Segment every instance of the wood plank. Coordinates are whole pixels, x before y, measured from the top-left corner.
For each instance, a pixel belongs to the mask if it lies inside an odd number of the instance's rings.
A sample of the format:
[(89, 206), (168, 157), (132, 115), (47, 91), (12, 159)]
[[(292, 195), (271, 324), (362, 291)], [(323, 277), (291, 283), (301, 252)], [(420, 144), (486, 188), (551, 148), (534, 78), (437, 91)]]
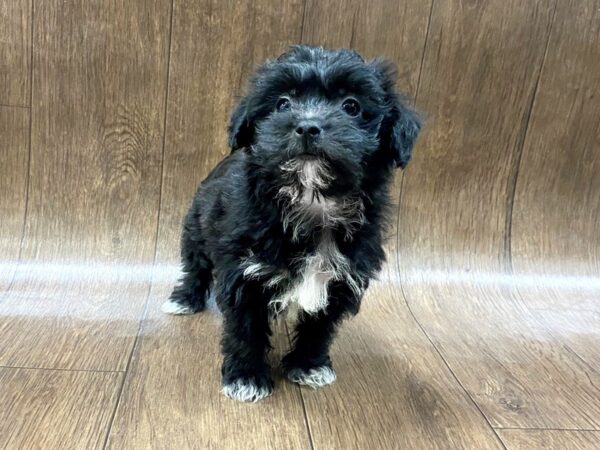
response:
[(0, 368), (0, 447), (8, 449), (99, 449), (103, 446), (113, 407), (117, 399), (118, 391), (123, 374), (107, 373), (54, 371)]
[[(416, 325), (405, 306), (396, 270), (395, 239), (389, 243), (390, 262), (383, 274), (384, 282), (375, 284), (370, 290), (359, 315), (341, 327), (340, 334), (332, 349), (332, 358), (339, 378), (334, 385), (318, 391), (302, 390), (314, 445), (319, 448), (500, 448), (500, 444), (493, 432)], [(430, 10), (430, 2), (398, 2), (392, 6), (388, 2), (370, 1), (359, 4), (349, 3), (341, 7), (340, 2), (308, 2), (303, 37), (306, 42), (355, 48), (366, 57), (386, 56), (398, 65), (399, 89), (410, 95), (415, 96)], [(396, 199), (399, 195), (401, 177), (399, 173), (392, 193)], [(417, 157), (421, 149), (420, 145), (416, 150)], [(395, 228), (390, 234), (396, 236)]]
[(0, 0), (0, 105), (29, 106), (30, 95), (31, 28), (32, 6), (32, 0)]
[(502, 448), (495, 435), (433, 348), (423, 335), (404, 306), (395, 271), (390, 278), (375, 284), (370, 290), (358, 316), (342, 326), (338, 337), (333, 346), (331, 355), (338, 377), (334, 384), (318, 391), (302, 390), (313, 441), (316, 448), (362, 449), (369, 448)]
[(429, 114), (429, 124), (414, 161), (406, 174), (400, 214), (399, 249), (404, 288), (411, 308), (458, 378), (494, 427), (595, 428), (600, 420), (598, 374), (585, 364), (523, 307), (518, 293), (505, 274), (508, 269), (506, 230), (511, 181), (531, 102), (546, 47), (554, 6), (551, 2), (522, 2), (514, 1), (464, 2), (453, 1), (434, 4), (417, 105)]
[(346, 1), (340, 0), (321, 2), (314, 0), (307, 0), (303, 32), (303, 43), (335, 48), (339, 47), (354, 48), (366, 58), (384, 57), (393, 61), (397, 67), (399, 88), (402, 92), (413, 96), (416, 92), (419, 74), (419, 69), (428, 22), (431, 2), (415, 1), (391, 2), (387, 0)]
[[(274, 9), (269, 1), (220, 2), (205, 0), (195, 4), (193, 9), (186, 3), (175, 1), (172, 44), (162, 199), (158, 245), (158, 260), (164, 262), (178, 263), (181, 224), (198, 184), (222, 158), (229, 154), (227, 143), (227, 123), (237, 96), (241, 95), (247, 78), (254, 69), (268, 57), (276, 57), (288, 48), (289, 44), (299, 42), (304, 4), (298, 0), (285, 0)], [(199, 38), (206, 44), (199, 45)]]
[(499, 435), (506, 446), (508, 450), (535, 450), (539, 449), (554, 450), (576, 449), (579, 450), (595, 450), (600, 448), (600, 431), (577, 431), (555, 430), (498, 430)]
[(123, 264), (102, 264), (84, 263), (70, 264), (21, 262), (17, 269), (14, 283), (0, 305), (0, 365), (14, 367), (29, 367), (98, 370), (125, 370), (137, 331), (144, 303), (148, 296), (151, 267)]
[[(174, 10), (164, 172), (158, 248), (158, 259), (161, 273), (153, 284), (149, 309), (138, 348), (135, 353), (109, 440), (109, 448), (293, 448), (308, 448), (310, 444), (298, 389), (277, 377), (275, 394), (257, 405), (238, 404), (220, 394), (220, 319), (214, 310), (190, 317), (169, 317), (160, 312), (160, 306), (168, 296), (178, 276), (180, 225), (197, 185), (220, 159), (228, 154), (226, 129), (235, 94), (241, 94), (243, 82), (255, 65), (284, 51), (289, 43), (299, 41), (303, 7), (299, 1), (284, 1), (275, 10), (269, 1), (226, 2), (201, 1), (192, 8), (186, 3), (175, 1)], [(280, 348), (287, 339), (280, 333), (278, 339)]]
[(153, 262), (159, 197), (170, 19), (170, 1), (149, 2), (143, 1), (64, 2), (56, 0), (36, 4), (34, 35), (35, 44), (32, 119), (31, 182), (29, 188), (29, 208), (23, 252), (24, 264), (20, 266), (8, 300), (0, 305), (0, 328), (2, 332), (0, 364), (39, 367), (93, 369), (123, 369), (131, 350), (139, 319), (149, 288), (149, 265)]
[[(135, 449), (158, 448), (195, 449), (216, 448), (239, 449), (262, 449), (269, 448), (306, 449), (310, 447), (300, 396), (297, 387), (282, 380), (275, 364), (274, 378), (276, 387), (273, 395), (255, 404), (247, 404), (234, 401), (221, 394), (221, 356), (219, 347), (221, 319), (215, 308), (197, 315), (186, 317), (166, 316), (159, 307), (170, 294), (171, 283), (154, 283), (152, 298), (139, 347), (135, 353), (112, 428), (108, 444), (110, 449)], [(281, 349), (287, 339), (280, 328), (275, 341), (278, 350), (272, 357), (274, 363), (280, 359)]]
[(27, 223), (25, 258), (40, 261), (75, 258), (80, 260), (152, 262), (159, 195), (167, 68), (168, 36), (170, 24), (170, 1), (148, 2), (140, 1), (63, 2), (57, 0), (41, 3), (35, 17), (32, 149), (30, 197), (31, 216)]
[(4, 292), (12, 281), (18, 259), (25, 216), (28, 169), (29, 121), (29, 110), (21, 108), (0, 107), (0, 165), (2, 172), (0, 179), (0, 238), (0, 293)]
[(597, 42), (600, 31), (600, 1), (579, 1), (559, 2), (544, 68), (540, 77), (538, 91), (524, 145), (515, 197), (513, 228), (513, 259), (516, 270), (521, 273), (532, 273), (571, 275), (581, 277), (597, 276), (600, 262), (600, 204), (597, 199), (600, 188), (600, 117), (597, 113), (600, 109), (600, 47)]
[(559, 3), (526, 139), (516, 188), (512, 232), (512, 260), (516, 275), (531, 281), (519, 289), (525, 303), (556, 336), (600, 372), (600, 204), (598, 197), (600, 190), (600, 88), (600, 47), (597, 42), (600, 31), (600, 1), (572, 1)]
[(306, 0), (305, 12), (305, 16), (302, 33), (302, 42), (307, 44), (318, 45), (333, 48), (347, 48), (351, 46), (352, 42), (352, 36), (355, 29), (354, 22), (359, 9), (360, 0), (333, 0), (325, 2), (314, 0)]
[(543, 57), (553, 10), (553, 2), (528, 2), (497, 0), (485, 2), (451, 0), (434, 4), (427, 46), (424, 57), (418, 103), (418, 107), (427, 114), (427, 124), (414, 159), (406, 174), (401, 213), (400, 243), (406, 265), (420, 269), (485, 270), (496, 271), (506, 269), (505, 252), (507, 197), (510, 193), (511, 169), (517, 159), (517, 148), (526, 126), (526, 119)]
[(531, 314), (522, 304), (514, 287), (500, 285), (493, 281), (486, 284), (481, 281), (482, 275), (477, 273), (466, 275), (462, 281), (451, 280), (452, 274), (444, 273), (437, 278), (426, 272), (421, 279), (404, 280), (407, 296), (412, 309), (458, 378), (494, 427), (528, 428), (526, 427), (589, 429), (598, 427), (600, 423), (600, 376), (571, 351)]

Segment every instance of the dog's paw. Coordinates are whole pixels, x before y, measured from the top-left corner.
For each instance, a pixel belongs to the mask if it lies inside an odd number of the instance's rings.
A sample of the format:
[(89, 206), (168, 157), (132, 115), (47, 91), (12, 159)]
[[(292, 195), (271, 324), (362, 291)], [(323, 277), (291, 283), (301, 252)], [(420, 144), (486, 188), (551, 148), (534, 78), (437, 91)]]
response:
[(330, 366), (326, 365), (306, 369), (298, 368), (292, 368), (287, 371), (287, 378), (291, 381), (298, 384), (308, 386), (315, 389), (331, 384), (336, 380), (336, 373)]
[(187, 315), (194, 314), (203, 310), (205, 306), (204, 297), (195, 295), (180, 286), (175, 288), (169, 299), (162, 305), (162, 312), (173, 315)]
[(226, 396), (232, 399), (243, 402), (256, 402), (272, 394), (273, 390), (273, 382), (269, 379), (261, 380), (257, 380), (253, 378), (238, 378), (223, 385), (221, 392)]
[(169, 299), (169, 300), (162, 304), (162, 311), (167, 314), (176, 315), (189, 315), (198, 312), (198, 309), (191, 305), (187, 304), (181, 303), (173, 299)]

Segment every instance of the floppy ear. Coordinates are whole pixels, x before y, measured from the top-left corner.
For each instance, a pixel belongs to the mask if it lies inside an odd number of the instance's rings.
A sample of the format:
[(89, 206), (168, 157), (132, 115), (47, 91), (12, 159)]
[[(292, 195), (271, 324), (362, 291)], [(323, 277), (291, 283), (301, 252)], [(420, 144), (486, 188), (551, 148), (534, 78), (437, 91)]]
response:
[(389, 108), (382, 121), (379, 132), (380, 144), (391, 157), (397, 167), (405, 168), (411, 158), (413, 146), (421, 129), (421, 120), (417, 112), (408, 106), (403, 98), (396, 93), (394, 88), (395, 82), (395, 68), (393, 64), (385, 60), (376, 59), (370, 63), (384, 91)]
[(253, 143), (254, 137), (254, 124), (251, 120), (248, 113), (248, 102), (247, 97), (243, 97), (238, 103), (231, 116), (228, 129), (229, 137), (229, 145), (232, 152), (240, 148), (248, 147)]
[(389, 143), (396, 166), (404, 169), (407, 165), (411, 158), (413, 147), (420, 132), (421, 128), (421, 120), (415, 111), (399, 102), (392, 108), (391, 115), (393, 118), (391, 125)]

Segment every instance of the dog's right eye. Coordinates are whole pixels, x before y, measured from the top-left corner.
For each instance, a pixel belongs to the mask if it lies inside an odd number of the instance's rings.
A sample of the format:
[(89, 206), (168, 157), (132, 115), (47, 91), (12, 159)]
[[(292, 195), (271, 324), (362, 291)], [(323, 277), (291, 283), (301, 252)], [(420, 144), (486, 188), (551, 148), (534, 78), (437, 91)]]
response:
[(278, 99), (278, 100), (276, 104), (276, 109), (278, 112), (282, 112), (288, 110), (291, 106), (290, 98), (283, 96)]

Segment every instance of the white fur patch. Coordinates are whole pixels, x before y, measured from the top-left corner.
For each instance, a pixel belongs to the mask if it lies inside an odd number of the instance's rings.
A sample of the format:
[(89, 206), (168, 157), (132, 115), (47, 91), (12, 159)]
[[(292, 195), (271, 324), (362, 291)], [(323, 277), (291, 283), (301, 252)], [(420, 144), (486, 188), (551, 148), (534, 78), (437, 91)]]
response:
[(271, 288), (276, 286), (287, 279), (287, 272), (270, 265), (256, 261), (252, 252), (250, 252), (250, 256), (242, 261), (242, 267), (244, 267), (243, 276), (246, 279), (269, 278), (265, 283), (266, 286)]
[(329, 230), (324, 232), (315, 254), (306, 257), (299, 278), (295, 280), (291, 287), (270, 302), (270, 306), (277, 315), (284, 310), (292, 303), (296, 303), (301, 309), (310, 314), (314, 314), (326, 308), (328, 300), (328, 285), (331, 280), (345, 280), (358, 297), (362, 292), (361, 283), (351, 275), (350, 267), (346, 258), (338, 249)]
[(272, 390), (266, 387), (258, 387), (253, 383), (237, 379), (239, 380), (224, 386), (221, 391), (226, 396), (237, 401), (248, 402), (256, 402), (268, 396), (272, 393)]
[(245, 264), (245, 268), (243, 274), (244, 277), (248, 279), (258, 278), (259, 277), (267, 274), (271, 271), (270, 267), (265, 264), (258, 262), (251, 262), (249, 259)]
[(169, 300), (162, 304), (162, 312), (173, 315), (185, 315), (194, 314), (195, 312), (190, 306), (184, 305), (172, 300)]
[(292, 159), (281, 166), (282, 172), (291, 178), (290, 184), (281, 188), (278, 194), (278, 198), (286, 200), (282, 214), (282, 220), (284, 229), (292, 228), (292, 237), (295, 241), (307, 230), (316, 227), (324, 228), (342, 225), (346, 228), (346, 237), (350, 238), (356, 226), (364, 223), (364, 206), (361, 198), (349, 198), (341, 200), (336, 200), (325, 196), (320, 192), (329, 186), (332, 179), (327, 163), (321, 159), (311, 160), (300, 160)]
[(327, 366), (319, 366), (321, 367), (312, 368), (307, 371), (300, 369), (292, 369), (287, 375), (289, 380), (298, 384), (305, 385), (315, 389), (331, 384), (336, 380), (336, 374), (334, 370)]

